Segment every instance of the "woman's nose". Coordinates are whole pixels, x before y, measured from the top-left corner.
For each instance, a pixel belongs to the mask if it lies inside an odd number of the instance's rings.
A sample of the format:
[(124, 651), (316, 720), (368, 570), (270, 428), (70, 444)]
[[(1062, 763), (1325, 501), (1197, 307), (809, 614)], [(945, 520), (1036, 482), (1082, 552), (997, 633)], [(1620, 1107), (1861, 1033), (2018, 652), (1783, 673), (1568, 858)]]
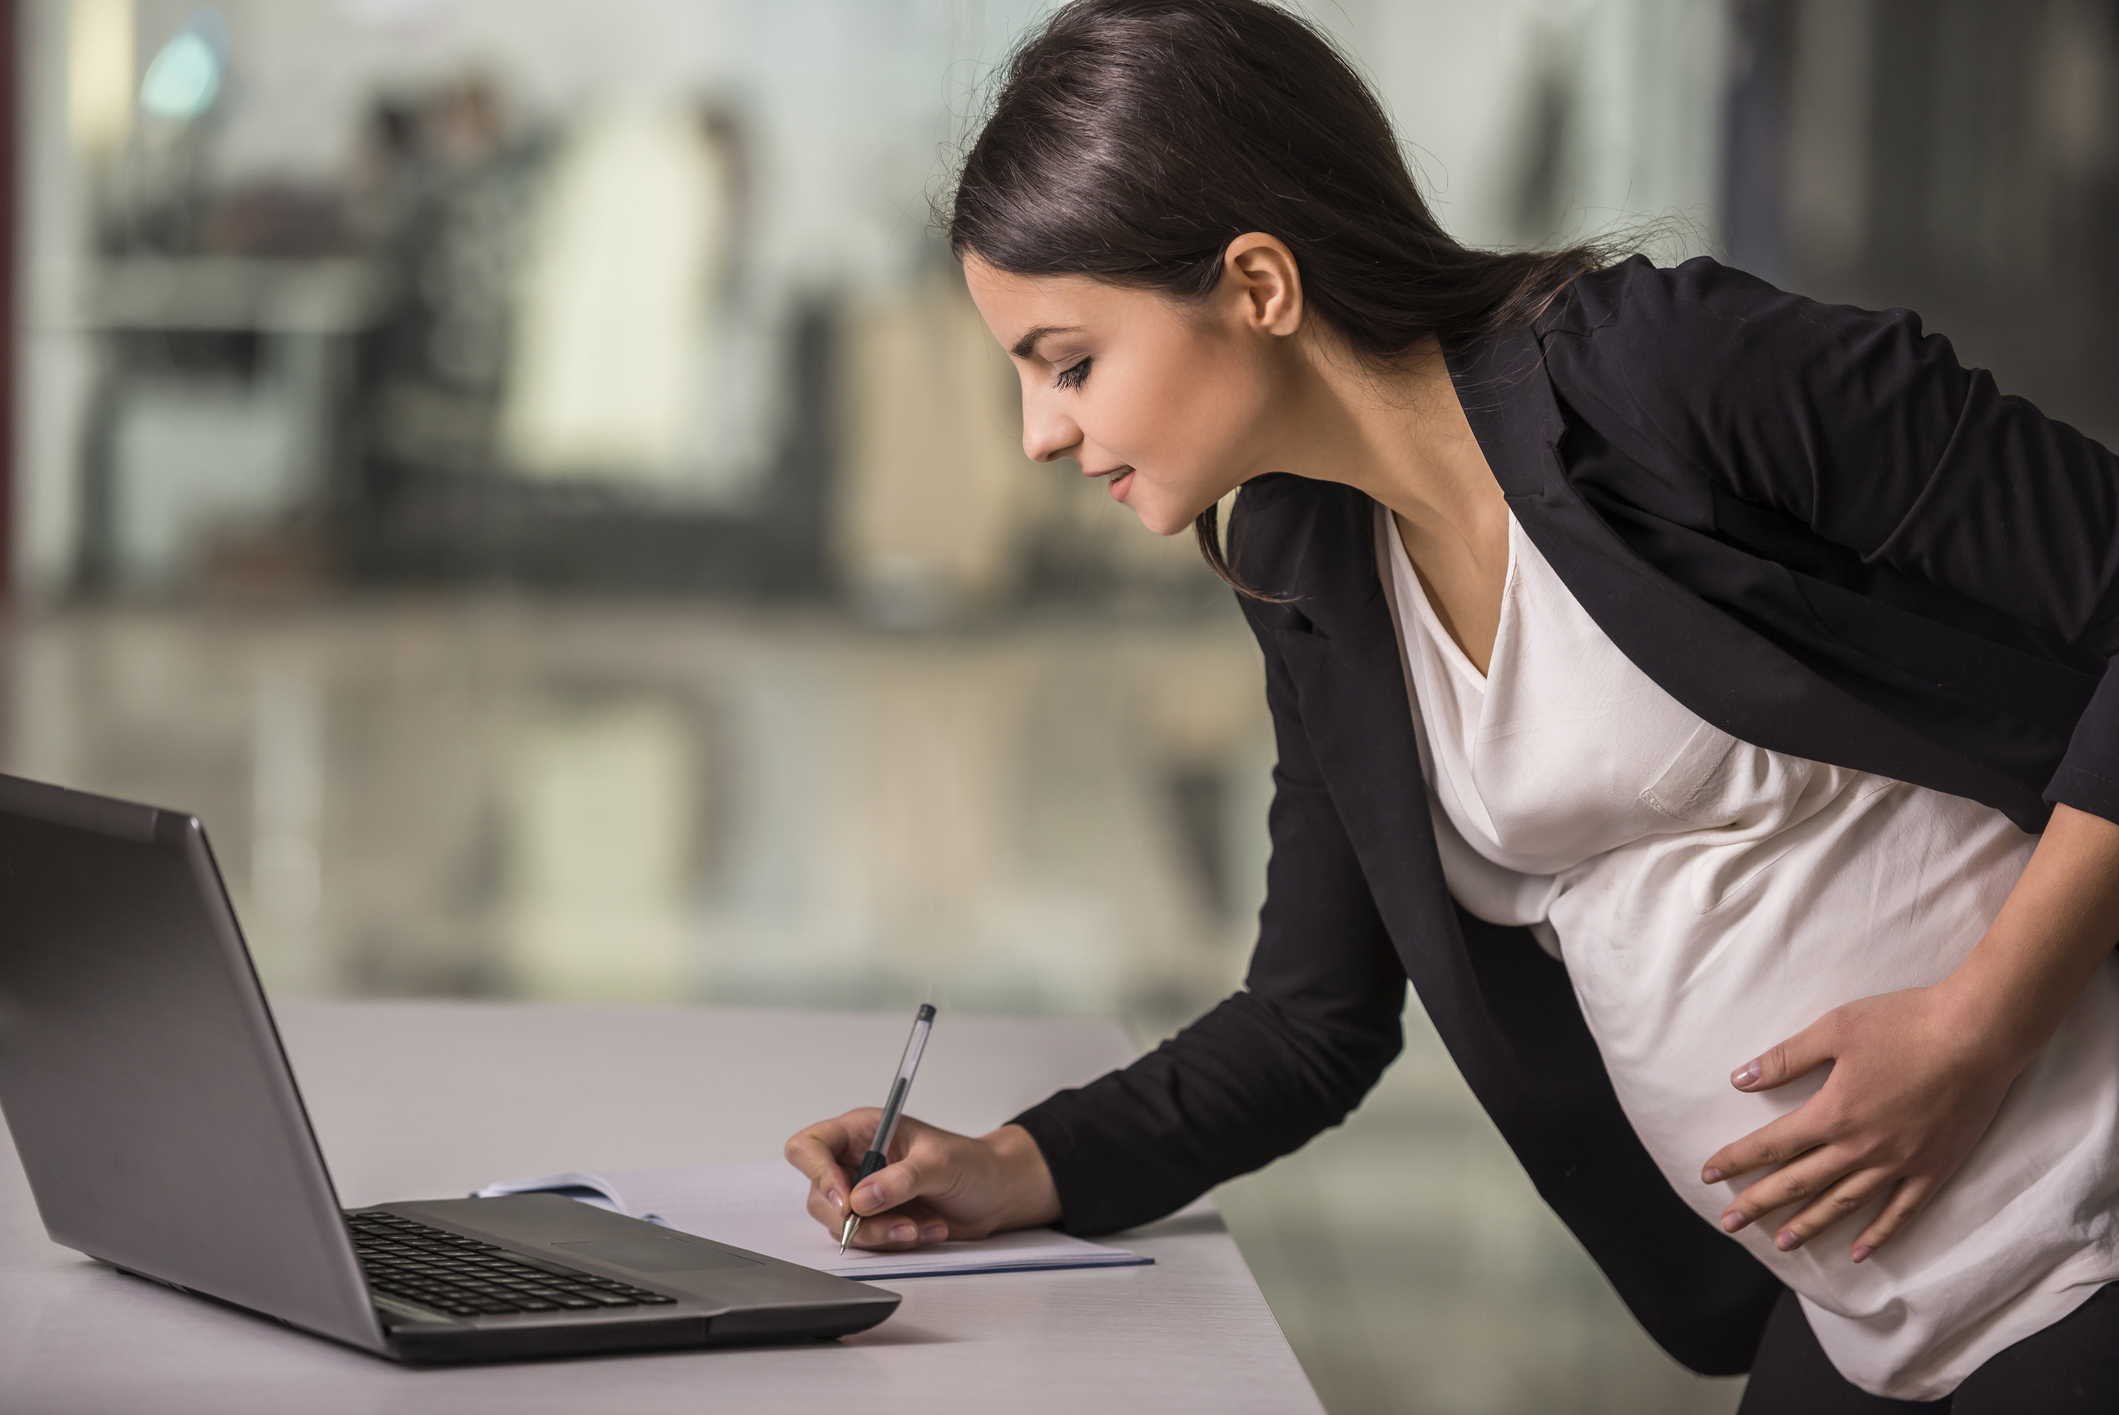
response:
[(1023, 442), (1025, 454), (1033, 461), (1042, 463), (1057, 460), (1073, 454), (1082, 442), (1081, 432), (1069, 417), (1039, 400), (1026, 397), (1023, 406), (1024, 421)]

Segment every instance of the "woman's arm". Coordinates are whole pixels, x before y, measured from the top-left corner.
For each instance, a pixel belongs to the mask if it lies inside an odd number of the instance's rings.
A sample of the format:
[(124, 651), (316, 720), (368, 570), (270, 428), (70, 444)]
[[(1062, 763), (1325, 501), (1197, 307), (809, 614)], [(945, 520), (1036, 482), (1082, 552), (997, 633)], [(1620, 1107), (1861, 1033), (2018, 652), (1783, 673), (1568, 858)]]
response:
[(1724, 1230), (1734, 1232), (1778, 1209), (1804, 1205), (1776, 1231), (1776, 1247), (1789, 1251), (1887, 1192), (1892, 1197), (1852, 1244), (1851, 1257), (1860, 1263), (1904, 1227), (1948, 1180), (1987, 1129), (2014, 1079), (2048, 1042), (2091, 976), (2119, 941), (2119, 824), (2061, 805), (2000, 913), (1973, 952), (1948, 977), (1932, 986), (1869, 998), (1843, 1006), (1735, 1072), (1731, 1082), (1744, 1091), (1771, 1090), (1830, 1062), (1833, 1069), (1823, 1088), (1800, 1108), (1714, 1154), (1701, 1175), (1708, 1184), (1770, 1166), (1782, 1166), (1735, 1198), (1723, 1215)]
[[(1136, 1063), (1077, 1089), (1060, 1092), (983, 1138), (965, 1137), (904, 1121), (895, 1162), (871, 1177), (854, 1204), (863, 1214), (904, 1207), (912, 1238), (888, 1239), (897, 1225), (864, 1225), (857, 1243), (889, 1247), (945, 1231), (958, 1237), (1058, 1220), (1071, 1233), (1104, 1233), (1159, 1218), (1224, 1180), (1260, 1167), (1345, 1118), (1401, 1049), (1406, 977), (1307, 740), (1295, 689), (1269, 627), (1247, 603), (1265, 654), (1267, 695), (1277, 739), (1266, 901), (1245, 987)], [(811, 1211), (836, 1234), (843, 1215), (844, 1166), (857, 1161), (875, 1112), (857, 1112), (805, 1129), (788, 1142), (787, 1157), (812, 1180)]]

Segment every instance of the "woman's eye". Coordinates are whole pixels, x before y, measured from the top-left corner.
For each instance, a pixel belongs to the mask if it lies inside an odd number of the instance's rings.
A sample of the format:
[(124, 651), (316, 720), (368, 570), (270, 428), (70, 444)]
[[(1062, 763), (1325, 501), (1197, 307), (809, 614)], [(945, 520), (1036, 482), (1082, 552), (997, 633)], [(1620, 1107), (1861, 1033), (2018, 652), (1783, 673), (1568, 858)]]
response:
[(1086, 357), (1057, 374), (1055, 381), (1058, 387), (1070, 390), (1079, 389), (1085, 381), (1089, 371), (1091, 359)]

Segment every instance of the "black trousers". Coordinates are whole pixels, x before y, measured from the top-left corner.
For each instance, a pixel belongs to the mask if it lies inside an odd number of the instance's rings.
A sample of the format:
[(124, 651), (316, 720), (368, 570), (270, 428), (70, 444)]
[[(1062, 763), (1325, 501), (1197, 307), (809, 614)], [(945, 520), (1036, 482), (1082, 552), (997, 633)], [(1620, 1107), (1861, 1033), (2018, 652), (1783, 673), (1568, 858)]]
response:
[(1767, 1323), (1738, 1415), (1886, 1415), (1890, 1412), (1945, 1412), (1955, 1415), (2071, 1415), (2075, 1412), (2119, 1413), (2119, 1282), (2105, 1286), (2063, 1320), (2002, 1350), (1979, 1367), (1951, 1396), (1932, 1402), (1897, 1401), (1868, 1394), (1841, 1377), (1819, 1345), (1792, 1290), (1783, 1292)]

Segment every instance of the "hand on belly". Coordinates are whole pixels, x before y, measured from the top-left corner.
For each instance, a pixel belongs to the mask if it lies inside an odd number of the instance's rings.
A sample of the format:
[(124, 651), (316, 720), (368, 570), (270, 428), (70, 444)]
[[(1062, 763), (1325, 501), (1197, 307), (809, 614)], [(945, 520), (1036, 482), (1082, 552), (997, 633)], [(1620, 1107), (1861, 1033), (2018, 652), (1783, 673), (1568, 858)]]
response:
[(1701, 1181), (1708, 1184), (1778, 1166), (1735, 1198), (1722, 1215), (1722, 1228), (1731, 1234), (1778, 1210), (1802, 1205), (1776, 1232), (1776, 1247), (1790, 1251), (1878, 1197), (1891, 1195), (1878, 1217), (1853, 1241), (1852, 1260), (1862, 1261), (1896, 1234), (1954, 1174), (1991, 1124), (2019, 1068), (1997, 1057), (1982, 1039), (1983, 1028), (1969, 1026), (1947, 989), (1913, 988), (1847, 1003), (1740, 1069), (1730, 1079), (1748, 1093), (1776, 1088), (1828, 1064), (1833, 1068), (1822, 1088), (1803, 1105), (1721, 1150), (1706, 1162)]

